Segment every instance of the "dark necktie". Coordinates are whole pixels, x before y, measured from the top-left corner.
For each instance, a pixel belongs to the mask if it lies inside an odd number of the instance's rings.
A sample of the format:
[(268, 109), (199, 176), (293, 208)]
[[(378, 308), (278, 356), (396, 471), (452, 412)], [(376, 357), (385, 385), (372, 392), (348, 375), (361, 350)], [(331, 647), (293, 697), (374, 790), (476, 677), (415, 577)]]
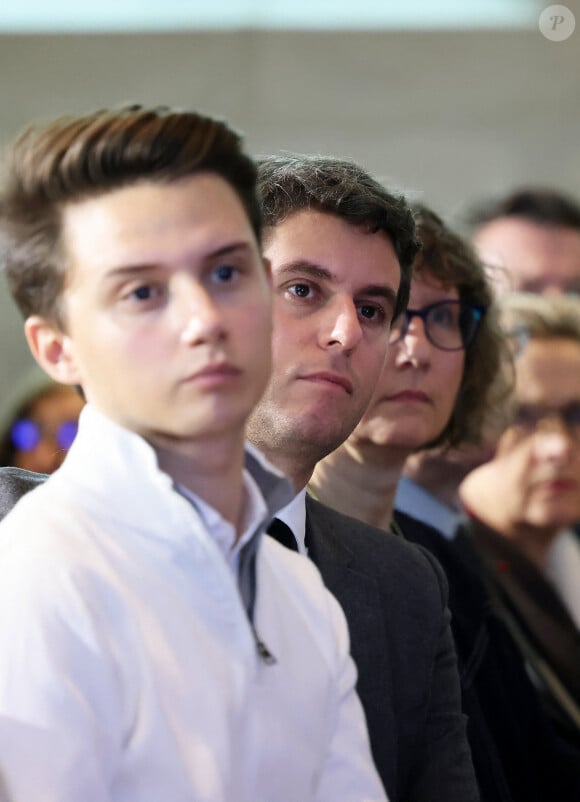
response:
[(267, 530), (268, 534), (276, 540), (282, 545), (291, 550), (298, 551), (298, 547), (296, 539), (290, 527), (278, 518), (274, 518)]

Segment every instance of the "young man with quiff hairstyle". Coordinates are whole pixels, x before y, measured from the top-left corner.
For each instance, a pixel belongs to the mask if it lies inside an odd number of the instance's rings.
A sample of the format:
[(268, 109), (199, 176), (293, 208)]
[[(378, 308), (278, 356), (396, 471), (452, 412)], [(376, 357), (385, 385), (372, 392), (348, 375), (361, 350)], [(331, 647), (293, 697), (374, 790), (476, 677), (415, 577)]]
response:
[(261, 219), (255, 193), (255, 167), (240, 147), (239, 136), (224, 123), (198, 114), (135, 108), (62, 119), (27, 133), (13, 146), (8, 174), (0, 193), (0, 223), (10, 287), (24, 315), (26, 335), (35, 358), (54, 380), (81, 386), (87, 399), (76, 439), (60, 469), (18, 503), (0, 526), (0, 774), (15, 802), (186, 802), (383, 802), (386, 798), (371, 760), (363, 713), (354, 689), (356, 678), (344, 615), (310, 563), (261, 534), (275, 512), (292, 495), (287, 481), (245, 442), (245, 421), (266, 386), (270, 371), (271, 293), (269, 274), (259, 249)]

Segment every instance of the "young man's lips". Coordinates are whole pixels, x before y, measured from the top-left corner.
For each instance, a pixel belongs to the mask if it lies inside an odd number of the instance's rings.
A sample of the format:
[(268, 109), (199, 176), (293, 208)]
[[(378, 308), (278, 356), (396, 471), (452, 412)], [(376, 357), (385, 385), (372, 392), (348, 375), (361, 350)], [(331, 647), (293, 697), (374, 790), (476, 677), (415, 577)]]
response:
[(325, 383), (335, 385), (344, 389), (347, 394), (352, 394), (353, 390), (352, 382), (344, 376), (337, 374), (326, 372), (317, 372), (300, 377), (304, 380), (316, 383)]
[(191, 382), (207, 380), (208, 381), (214, 380), (218, 381), (236, 377), (240, 375), (241, 371), (234, 366), (227, 363), (216, 363), (207, 365), (189, 375), (184, 381)]

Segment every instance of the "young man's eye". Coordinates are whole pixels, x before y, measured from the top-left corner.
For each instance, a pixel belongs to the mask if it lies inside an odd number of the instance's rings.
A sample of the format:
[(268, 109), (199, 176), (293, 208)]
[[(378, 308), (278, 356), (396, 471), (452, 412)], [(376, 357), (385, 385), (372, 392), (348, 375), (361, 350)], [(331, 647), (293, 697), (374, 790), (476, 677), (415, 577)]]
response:
[(213, 270), (212, 277), (216, 283), (227, 283), (232, 281), (239, 272), (238, 268), (232, 265), (223, 264), (225, 265), (220, 265)]
[(165, 299), (166, 290), (163, 284), (151, 283), (137, 285), (133, 288), (128, 288), (122, 299), (124, 303), (128, 303), (136, 309), (142, 309), (146, 310), (158, 306)]
[(382, 323), (385, 321), (386, 317), (385, 313), (382, 307), (371, 304), (361, 304), (359, 307), (359, 312), (361, 316), (367, 320), (378, 323)]
[(290, 293), (294, 295), (299, 298), (306, 298), (311, 296), (312, 292), (311, 288), (309, 285), (302, 283), (297, 283), (292, 285), (288, 288)]
[(130, 297), (135, 299), (141, 301), (149, 300), (154, 297), (158, 294), (158, 290), (151, 285), (143, 285), (136, 288), (130, 293)]

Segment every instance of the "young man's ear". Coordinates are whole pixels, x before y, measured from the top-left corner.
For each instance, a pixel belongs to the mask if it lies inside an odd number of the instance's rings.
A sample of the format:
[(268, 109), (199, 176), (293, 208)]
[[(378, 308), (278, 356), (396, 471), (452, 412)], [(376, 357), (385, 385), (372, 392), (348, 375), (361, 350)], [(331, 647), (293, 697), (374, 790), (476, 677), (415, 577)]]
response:
[(72, 351), (70, 338), (54, 323), (41, 316), (31, 316), (25, 322), (24, 326), (26, 338), (31, 351), (36, 361), (51, 378), (60, 383), (67, 384), (80, 384), (80, 377)]

